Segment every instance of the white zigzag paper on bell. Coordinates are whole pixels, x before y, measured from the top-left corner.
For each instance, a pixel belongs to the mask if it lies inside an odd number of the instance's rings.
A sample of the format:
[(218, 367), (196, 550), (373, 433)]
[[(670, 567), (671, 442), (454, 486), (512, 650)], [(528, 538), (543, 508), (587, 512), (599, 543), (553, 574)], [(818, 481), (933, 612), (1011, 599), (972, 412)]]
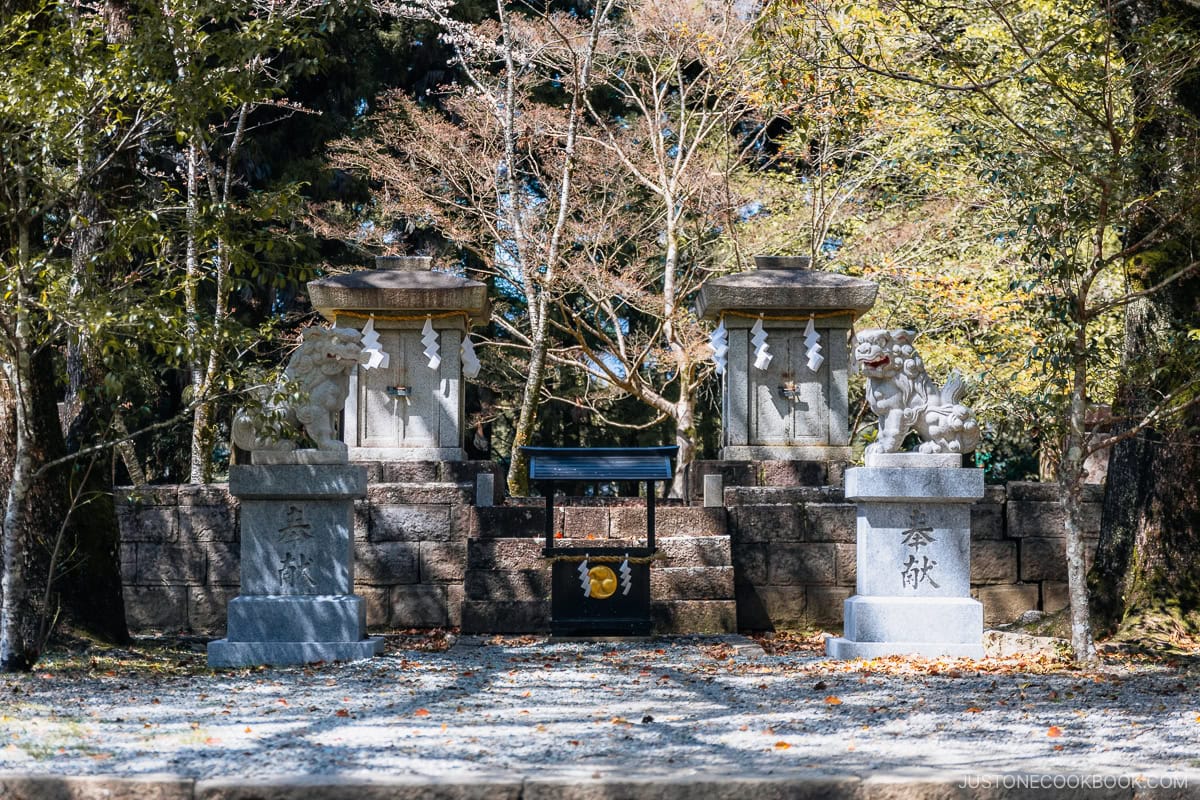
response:
[(428, 365), (430, 369), (436, 370), (440, 367), (441, 360), (438, 341), (438, 334), (433, 328), (431, 322), (431, 318), (427, 318), (422, 330), (422, 342), (425, 346), (423, 353), (429, 360)]
[(383, 351), (378, 332), (374, 329), (374, 319), (373, 314), (362, 329), (362, 343), (364, 352), (368, 355), (368, 361), (363, 365), (363, 369), (387, 368), (390, 362), (390, 356), (387, 352)]
[(712, 358), (716, 368), (716, 372), (718, 376), (724, 375), (727, 367), (728, 339), (728, 334), (722, 317), (717, 327), (710, 336), (709, 345), (713, 353)]
[(465, 334), (460, 349), (463, 373), (467, 378), (474, 378), (479, 374), (481, 367), (481, 363), (478, 358), (472, 341), (469, 334)]
[(806, 347), (807, 363), (808, 368), (813, 372), (817, 372), (825, 359), (821, 353), (822, 349), (820, 342), (821, 337), (814, 328), (814, 319), (811, 315), (805, 330), (804, 339)]
[(751, 340), (755, 347), (755, 357), (754, 366), (758, 369), (763, 371), (767, 370), (773, 357), (769, 350), (767, 343), (768, 335), (763, 326), (763, 319), (760, 317), (751, 329), (753, 336)]

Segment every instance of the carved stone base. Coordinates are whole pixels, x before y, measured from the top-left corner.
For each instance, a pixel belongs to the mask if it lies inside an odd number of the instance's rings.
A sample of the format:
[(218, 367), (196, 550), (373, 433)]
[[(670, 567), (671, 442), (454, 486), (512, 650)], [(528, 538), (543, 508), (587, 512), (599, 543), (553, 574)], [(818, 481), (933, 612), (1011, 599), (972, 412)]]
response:
[(293, 451), (279, 450), (256, 450), (251, 452), (251, 463), (255, 465), (329, 465), (348, 464), (348, 453), (344, 450), (298, 449)]
[(738, 445), (722, 447), (720, 454), (721, 460), (730, 461), (802, 461), (829, 462), (849, 462), (852, 457), (852, 448), (848, 446), (832, 445), (800, 445), (794, 446)]
[(873, 466), (846, 470), (846, 498), (857, 503), (857, 553), (856, 594), (844, 602), (844, 636), (827, 640), (826, 652), (832, 658), (871, 658), (891, 655), (983, 657), (982, 637), (983, 605), (970, 597), (970, 505), (984, 494), (982, 470), (933, 466), (943, 455), (901, 453), (878, 455)]
[(844, 636), (826, 640), (826, 653), (833, 658), (872, 658), (892, 655), (941, 656), (982, 658), (984, 654), (982, 643), (983, 606), (972, 598), (948, 597), (874, 597), (854, 596), (845, 601)]
[(349, 447), (349, 458), (350, 462), (363, 462), (380, 461), (384, 462), (405, 461), (467, 461), (465, 449), (458, 447)]
[(893, 467), (939, 468), (957, 468), (962, 466), (963, 455), (959, 453), (939, 453), (900, 452), (896, 453), (867, 453), (864, 458), (865, 466), (869, 468), (876, 467), (882, 468)]
[(372, 637), (356, 642), (232, 642), (223, 639), (212, 642), (208, 645), (208, 666), (216, 668), (222, 668), (266, 665), (277, 666), (298, 665), (325, 662), (364, 660), (382, 654), (384, 647), (383, 637)]
[(357, 642), (366, 638), (365, 601), (360, 597), (352, 595), (333, 595), (329, 596), (243, 596), (232, 599), (228, 607), (227, 640), (234, 642), (270, 641), (275, 642)]
[(382, 651), (382, 640), (366, 638), (364, 600), (353, 595), (353, 542), (354, 500), (366, 494), (366, 468), (358, 465), (278, 464), (232, 467), (229, 491), (241, 501), (241, 594), (228, 605), (228, 638), (209, 644), (209, 666), (281, 665), (367, 658)]

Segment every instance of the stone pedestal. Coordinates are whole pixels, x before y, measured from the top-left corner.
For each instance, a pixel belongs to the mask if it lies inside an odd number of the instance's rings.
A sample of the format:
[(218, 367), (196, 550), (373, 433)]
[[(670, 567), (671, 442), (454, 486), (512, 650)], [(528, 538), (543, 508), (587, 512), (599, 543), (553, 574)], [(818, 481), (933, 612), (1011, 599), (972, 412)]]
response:
[[(696, 306), (701, 317), (720, 320), (728, 335), (727, 367), (722, 386), (722, 460), (844, 462), (850, 459), (847, 385), (849, 364), (848, 334), (854, 320), (873, 305), (877, 287), (871, 282), (834, 273), (810, 269), (807, 257), (755, 256), (756, 269), (708, 281), (702, 288)], [(756, 365), (757, 348), (752, 329), (760, 320), (765, 334), (770, 363)], [(815, 339), (805, 335), (811, 320)]]
[(970, 506), (984, 494), (983, 471), (950, 466), (950, 457), (913, 454), (888, 454), (845, 472), (846, 498), (857, 503), (857, 593), (844, 602), (844, 636), (827, 640), (827, 654), (834, 658), (870, 658), (892, 655), (941, 656), (982, 658), (983, 606), (970, 597)]
[(230, 473), (230, 491), (241, 503), (241, 584), (239, 596), (229, 603), (227, 637), (208, 644), (208, 664), (213, 667), (304, 664), (320, 661), (342, 661), (368, 658), (383, 652), (383, 638), (366, 636), (365, 601), (353, 594), (353, 502), (366, 494), (366, 468), (355, 465), (301, 465), (234, 466)]

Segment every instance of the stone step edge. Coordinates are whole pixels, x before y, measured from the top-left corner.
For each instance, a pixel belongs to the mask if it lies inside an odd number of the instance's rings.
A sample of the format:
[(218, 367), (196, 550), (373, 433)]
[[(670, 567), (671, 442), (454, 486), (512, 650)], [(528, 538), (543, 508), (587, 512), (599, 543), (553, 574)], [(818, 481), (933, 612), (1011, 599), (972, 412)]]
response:
[[(1080, 798), (1080, 780), (1098, 781), (1090, 797), (1119, 799), (1187, 796), (1188, 789), (1170, 785), (1172, 778), (1163, 776), (1155, 787), (1146, 782), (1145, 771), (1134, 774), (1101, 775), (1085, 768), (1075, 772), (1001, 772), (989, 774), (931, 769), (925, 774), (822, 775), (804, 774), (749, 778), (695, 775), (613, 779), (591, 778), (569, 773), (530, 776), (498, 771), (467, 778), (424, 779), (417, 777), (311, 777), (272, 779), (226, 777), (199, 779), (170, 775), (150, 775), (134, 777), (60, 776), (0, 772), (0, 791), (6, 800), (46, 800), (50, 798), (133, 797), (160, 800), (402, 800), (434, 797), (444, 800), (580, 800), (601, 797), (655, 800), (736, 800), (755, 796), (865, 800), (876, 798), (902, 798), (909, 800), (1011, 796), (1012, 788), (1035, 787), (1038, 799)], [(1178, 775), (1178, 781), (1196, 782), (1198, 775)]]

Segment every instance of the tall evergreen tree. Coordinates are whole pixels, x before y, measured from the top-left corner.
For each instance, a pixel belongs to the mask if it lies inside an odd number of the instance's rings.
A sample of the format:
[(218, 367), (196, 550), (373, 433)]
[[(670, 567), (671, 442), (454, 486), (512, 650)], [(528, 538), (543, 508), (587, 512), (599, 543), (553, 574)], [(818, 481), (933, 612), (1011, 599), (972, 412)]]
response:
[[(1172, 425), (1155, 420), (1115, 447), (1110, 458), (1100, 543), (1090, 581), (1100, 626), (1134, 640), (1200, 633), (1200, 413), (1197, 359), (1200, 348), (1200, 212), (1195, 204), (1195, 187), (1200, 181), (1200, 10), (1192, 2), (1134, 0), (1103, 5), (1129, 62), (1143, 65), (1133, 86), (1137, 116), (1145, 121), (1130, 146), (1136, 154), (1131, 179), (1138, 186), (1139, 208), (1123, 238), (1127, 246), (1138, 250), (1124, 271), (1132, 293), (1146, 292), (1127, 307), (1122, 382), (1115, 411), (1121, 430), (1133, 431), (1164, 397), (1192, 407)], [(1168, 291), (1150, 291), (1167, 283)]]

